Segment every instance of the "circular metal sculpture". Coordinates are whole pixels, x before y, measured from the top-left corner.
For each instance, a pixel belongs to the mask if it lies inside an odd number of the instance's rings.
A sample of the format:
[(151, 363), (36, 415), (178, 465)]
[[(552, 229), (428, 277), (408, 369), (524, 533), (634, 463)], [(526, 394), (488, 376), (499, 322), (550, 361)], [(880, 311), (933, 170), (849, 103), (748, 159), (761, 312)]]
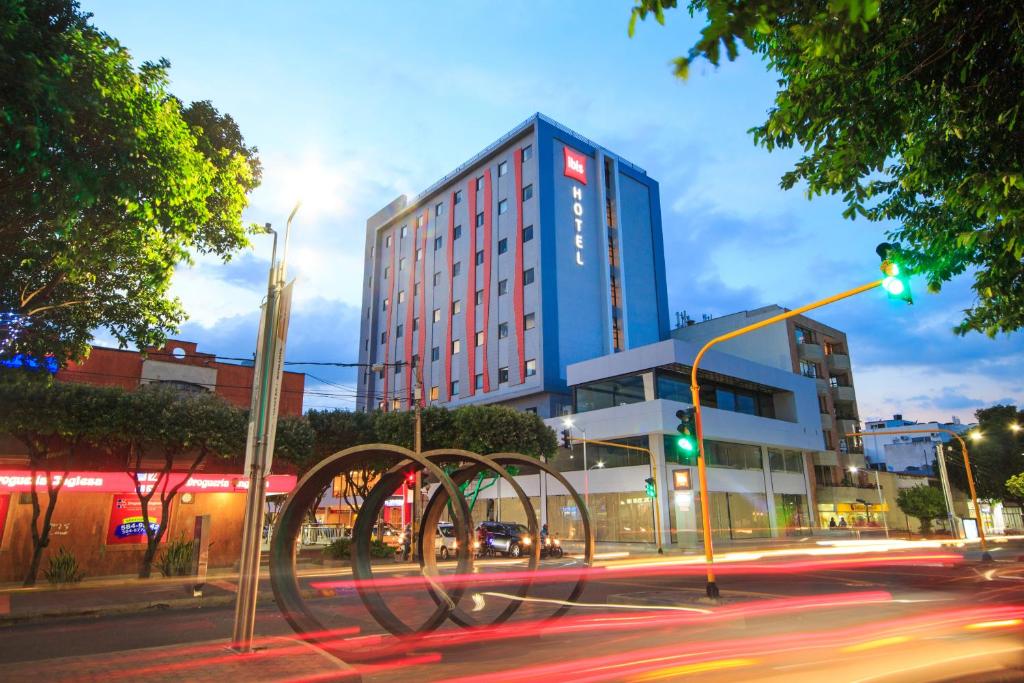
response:
[[(467, 588), (464, 580), (443, 581), (434, 554), (434, 542), (441, 514), (448, 508), (455, 533), (457, 555), (456, 576), (473, 574), (475, 535), (469, 508), (461, 487), (482, 473), (491, 472), (511, 487), (524, 509), (532, 542), (524, 575), (507, 606), (489, 623), (497, 624), (509, 619), (529, 593), (531, 573), (540, 563), (539, 523), (528, 496), (507, 468), (535, 470), (554, 479), (571, 495), (580, 513), (584, 544), (582, 563), (589, 568), (594, 556), (594, 535), (584, 500), (560, 473), (533, 457), (510, 452), (484, 456), (464, 450), (444, 449), (418, 453), (391, 444), (370, 444), (344, 450), (324, 460), (302, 478), (280, 512), (271, 541), (270, 556), (271, 585), (279, 608), (292, 628), (312, 642), (320, 642), (318, 635), (330, 632), (310, 610), (301, 597), (295, 570), (296, 543), (308, 510), (335, 478), (366, 472), (368, 467), (383, 472), (365, 497), (352, 533), (351, 562), (355, 587), (364, 605), (383, 628), (398, 636), (432, 631), (449, 619), (463, 627), (481, 626), (479, 620), (457, 607)], [(407, 475), (417, 472), (437, 484), (423, 511), (418, 538), (414, 539), (426, 588), (436, 607), (422, 623), (411, 625), (394, 613), (376, 586), (370, 560), (370, 542), (374, 524), (387, 499), (402, 486)], [(585, 575), (582, 571), (565, 603), (552, 614), (552, 619), (565, 613), (584, 589)]]

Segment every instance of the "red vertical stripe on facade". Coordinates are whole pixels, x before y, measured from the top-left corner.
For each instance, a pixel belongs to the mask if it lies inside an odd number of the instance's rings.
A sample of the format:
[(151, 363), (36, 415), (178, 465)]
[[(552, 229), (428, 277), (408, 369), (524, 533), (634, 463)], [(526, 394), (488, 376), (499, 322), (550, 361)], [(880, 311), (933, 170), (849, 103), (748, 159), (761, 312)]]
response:
[(392, 231), (391, 238), (392, 242), (391, 251), (391, 263), (389, 271), (389, 287), (385, 333), (384, 372), (383, 392), (384, 410), (390, 410), (389, 398), (390, 362), (390, 341), (392, 314), (394, 303), (395, 282), (397, 275), (395, 268), (396, 262), (397, 243), (395, 233)]
[(413, 404), (412, 384), (413, 374), (411, 367), (411, 362), (413, 347), (413, 322), (415, 307), (415, 298), (414, 293), (416, 264), (415, 257), (416, 247), (419, 229), (414, 220), (413, 237), (411, 243), (410, 259), (414, 262), (410, 265), (408, 283), (406, 294), (406, 322), (404, 332), (404, 359), (406, 366), (403, 371), (405, 375), (407, 405), (410, 409)]
[(453, 357), (451, 353), (452, 335), (453, 267), (454, 243), (455, 211), (455, 198), (456, 194), (453, 190), (450, 201), (449, 222), (447, 240), (447, 252), (448, 286), (447, 307), (444, 313), (446, 321), (446, 327), (445, 348), (442, 354), (445, 364), (445, 385), (442, 391), (446, 401), (451, 400), (450, 389), (451, 385)]
[(522, 240), (523, 223), (522, 174), (522, 151), (518, 148), (514, 153), (514, 169), (516, 216), (516, 230), (513, 240), (515, 252), (515, 262), (513, 278), (513, 304), (514, 324), (516, 333), (517, 349), (516, 375), (520, 384), (525, 381), (525, 367), (524, 344), (525, 332), (523, 318), (524, 298), (522, 277), (523, 267), (523, 252), (524, 246)]
[(488, 357), (488, 349), (490, 344), (489, 331), (489, 313), (490, 291), (492, 244), (492, 207), (493, 201), (491, 171), (487, 169), (484, 176), (484, 220), (483, 249), (484, 253), (483, 272), (483, 295), (482, 328), (484, 335), (484, 345), (482, 349), (482, 361), (483, 389), (485, 393), (491, 391), (490, 384)]
[(476, 280), (476, 220), (477, 208), (475, 179), (470, 179), (467, 186), (469, 218), (469, 265), (467, 273), (466, 307), (465, 324), (466, 322), (465, 349), (468, 372), (467, 383), (469, 396), (475, 395), (475, 379), (476, 371), (475, 354), (475, 302)]
[[(429, 367), (425, 358), (425, 334), (427, 326), (426, 313), (426, 295), (427, 289), (425, 277), (426, 251), (427, 245), (429, 210), (424, 209), (422, 223), (422, 236), (420, 244), (423, 256), (420, 260), (420, 274), (418, 280), (420, 289), (418, 353), (419, 359), (418, 366), (416, 370), (421, 381), (425, 385), (429, 378), (423, 367)], [(422, 393), (420, 403), (425, 404), (428, 395), (426, 386), (421, 386)]]

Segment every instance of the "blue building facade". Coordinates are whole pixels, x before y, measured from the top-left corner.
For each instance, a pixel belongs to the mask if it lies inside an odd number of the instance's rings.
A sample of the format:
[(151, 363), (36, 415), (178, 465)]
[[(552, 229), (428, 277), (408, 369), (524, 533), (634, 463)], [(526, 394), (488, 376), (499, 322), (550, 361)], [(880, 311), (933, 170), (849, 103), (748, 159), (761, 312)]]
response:
[(408, 409), (419, 394), (427, 404), (503, 403), (548, 417), (563, 413), (571, 403), (565, 374), (568, 365), (660, 341), (668, 336), (669, 324), (658, 183), (639, 167), (543, 115), (535, 114), (416, 198), (400, 197), (367, 221), (360, 363), (377, 367), (360, 375), (359, 409)]

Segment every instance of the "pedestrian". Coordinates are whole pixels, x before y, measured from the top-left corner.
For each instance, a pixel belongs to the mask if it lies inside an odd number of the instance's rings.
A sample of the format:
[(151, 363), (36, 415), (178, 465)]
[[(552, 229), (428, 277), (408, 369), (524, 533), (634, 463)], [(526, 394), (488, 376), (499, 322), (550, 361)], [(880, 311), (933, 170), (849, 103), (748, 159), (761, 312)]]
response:
[(847, 523), (845, 517), (841, 517), (839, 523), (839, 527), (841, 528), (845, 528), (847, 527)]
[(834, 529), (837, 527), (837, 523), (835, 517), (831, 517), (830, 519), (829, 526), (830, 529)]

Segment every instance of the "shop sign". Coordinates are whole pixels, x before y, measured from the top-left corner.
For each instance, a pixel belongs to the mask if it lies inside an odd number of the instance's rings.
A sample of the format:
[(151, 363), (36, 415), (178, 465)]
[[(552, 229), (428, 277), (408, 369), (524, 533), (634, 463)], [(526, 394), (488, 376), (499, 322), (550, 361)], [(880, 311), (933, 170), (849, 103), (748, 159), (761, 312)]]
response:
[(587, 183), (586, 174), (586, 161), (587, 157), (583, 154), (571, 149), (568, 147), (564, 147), (564, 174), (565, 176), (576, 180), (585, 185)]
[(674, 490), (689, 490), (692, 488), (690, 471), (689, 469), (678, 469), (673, 471), (673, 478)]
[(8, 494), (0, 494), (0, 547), (2, 547), (3, 537), (11, 496)]
[[(147, 543), (147, 539), (141, 501), (135, 495), (114, 495), (112, 501), (112, 506), (106, 541), (108, 545)], [(162, 517), (160, 501), (150, 501), (148, 508), (149, 526), (154, 532), (158, 530)]]
[[(574, 235), (575, 253), (575, 261), (577, 265), (583, 266), (583, 219), (584, 213), (582, 188), (573, 183), (572, 190), (572, 206), (575, 231)], [(564, 147), (564, 175), (586, 186), (586, 156), (567, 147)]]
[[(133, 476), (125, 472), (70, 472), (66, 478), (61, 474), (51, 474), (51, 484), (55, 486), (63, 482), (63, 491), (79, 491), (135, 494), (136, 482)], [(181, 484), (180, 493), (235, 493), (246, 492), (250, 483), (240, 474), (205, 474), (189, 477), (184, 473), (172, 473), (166, 477), (168, 489)], [(0, 494), (31, 491), (32, 480), (30, 471), (0, 470)], [(267, 483), (267, 493), (288, 493), (295, 487), (296, 479), (295, 475), (269, 475)], [(157, 483), (163, 489), (163, 482), (158, 473), (139, 473), (139, 482), (142, 493), (149, 493)], [(36, 474), (36, 489), (45, 492), (47, 483), (46, 474)]]

